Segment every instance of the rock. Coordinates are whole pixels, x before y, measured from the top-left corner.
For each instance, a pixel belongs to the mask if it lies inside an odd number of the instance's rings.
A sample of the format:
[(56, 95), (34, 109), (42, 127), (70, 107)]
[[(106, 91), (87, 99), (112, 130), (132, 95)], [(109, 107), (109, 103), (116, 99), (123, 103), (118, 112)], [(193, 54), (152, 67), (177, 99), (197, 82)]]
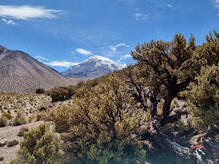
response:
[(19, 141), (15, 140), (11, 140), (13, 141), (9, 141), (7, 144), (7, 147), (12, 147), (19, 144)]
[(3, 161), (4, 159), (4, 157), (0, 157), (0, 161)]
[(18, 135), (19, 137), (23, 137), (25, 133), (29, 131), (30, 130), (26, 127), (21, 127), (23, 128), (20, 128)]
[(7, 141), (6, 141), (2, 143), (0, 141), (0, 147), (2, 147), (6, 145), (7, 143)]

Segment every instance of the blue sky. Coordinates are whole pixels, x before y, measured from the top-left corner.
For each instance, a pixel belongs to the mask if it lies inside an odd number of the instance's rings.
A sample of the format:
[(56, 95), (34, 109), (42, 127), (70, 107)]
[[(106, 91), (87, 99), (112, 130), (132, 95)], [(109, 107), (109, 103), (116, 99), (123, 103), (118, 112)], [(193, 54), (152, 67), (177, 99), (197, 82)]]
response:
[(115, 61), (123, 63), (131, 63), (129, 52), (138, 44), (152, 40), (163, 40), (170, 41), (176, 33), (180, 32), (188, 38), (191, 33), (195, 36), (197, 44), (203, 43), (207, 32), (219, 29), (219, 0), (62, 0), (0, 0), (0, 28), (1, 32), (0, 39), (0, 44), (9, 48), (22, 50), (41, 61), (61, 71), (66, 69), (73, 64), (80, 62), (93, 55), (99, 55), (107, 57)]

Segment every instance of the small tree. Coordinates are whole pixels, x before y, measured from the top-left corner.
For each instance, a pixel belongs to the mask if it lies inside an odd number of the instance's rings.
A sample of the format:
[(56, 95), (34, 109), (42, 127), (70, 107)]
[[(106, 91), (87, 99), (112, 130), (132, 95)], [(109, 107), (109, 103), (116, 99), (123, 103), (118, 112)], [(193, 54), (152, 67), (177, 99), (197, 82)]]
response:
[[(143, 44), (142, 46), (138, 45), (135, 51), (132, 51), (131, 54), (135, 60), (137, 60), (137, 65), (133, 70), (131, 67), (129, 74), (130, 83), (135, 90), (137, 100), (141, 103), (143, 108), (146, 110), (150, 109), (151, 116), (156, 119), (157, 126), (162, 126), (168, 123), (174, 122), (180, 118), (181, 114), (185, 114), (185, 111), (181, 111), (172, 116), (170, 116), (171, 111), (170, 106), (172, 101), (177, 95), (180, 91), (184, 90), (189, 84), (192, 79), (188, 76), (184, 76), (188, 70), (182, 70), (184, 63), (192, 57), (192, 54), (196, 48), (193, 36), (192, 35), (188, 43), (186, 43), (186, 39), (180, 34), (174, 36), (173, 42), (156, 41), (152, 41), (148, 43)], [(157, 116), (157, 108), (158, 104), (163, 98), (164, 102), (162, 109), (162, 115)], [(149, 99), (151, 103), (151, 107), (150, 108), (146, 100)]]
[[(215, 31), (215, 37), (213, 37), (211, 33), (207, 38), (207, 42), (202, 45), (198, 47), (195, 46), (195, 40), (193, 36), (191, 36), (188, 43), (184, 37), (180, 34), (176, 34), (172, 42), (156, 41), (152, 41), (136, 47), (136, 50), (130, 53), (137, 62), (137, 65), (128, 69), (128, 75), (131, 86), (134, 90), (134, 94), (136, 98), (136, 100), (140, 102), (142, 106), (145, 110), (149, 110), (154, 121), (153, 122), (154, 126), (158, 128), (168, 123), (173, 123), (180, 119), (182, 115), (187, 114), (187, 110), (180, 110), (174, 113), (170, 113), (172, 112), (171, 104), (174, 98), (179, 97), (179, 93), (186, 90), (190, 83), (195, 80), (195, 76), (199, 75), (201, 68), (204, 64), (205, 66), (209, 65), (218, 64), (219, 60), (219, 40), (218, 35)], [(161, 101), (163, 104), (159, 110), (162, 110), (162, 115), (157, 115), (158, 105)]]

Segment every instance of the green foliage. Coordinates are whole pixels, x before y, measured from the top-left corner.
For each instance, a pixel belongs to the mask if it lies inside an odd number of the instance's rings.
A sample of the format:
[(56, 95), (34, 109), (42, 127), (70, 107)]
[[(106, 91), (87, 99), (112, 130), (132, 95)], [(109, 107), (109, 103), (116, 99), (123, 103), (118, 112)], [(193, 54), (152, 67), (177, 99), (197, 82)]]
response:
[(206, 36), (207, 42), (197, 48), (194, 52), (191, 59), (186, 62), (183, 66), (182, 69), (188, 70), (186, 76), (194, 77), (199, 75), (200, 73), (201, 67), (205, 66), (209, 66), (216, 65), (219, 63), (219, 40), (218, 33), (214, 32), (214, 37), (211, 32), (210, 34)]
[(190, 102), (191, 102), (190, 113), (192, 117), (192, 122), (194, 126), (195, 127), (199, 129), (206, 130), (207, 130), (209, 126), (211, 128), (216, 125), (218, 126), (219, 124), (219, 108), (218, 104), (219, 100), (219, 67), (214, 65), (209, 67), (202, 67), (200, 75), (196, 77), (196, 82), (191, 83), (189, 87), (190, 90), (187, 93), (187, 97)]
[(56, 128), (55, 126), (57, 132), (61, 133), (66, 132), (70, 129), (71, 125), (70, 120), (71, 122), (70, 116), (71, 118), (72, 111), (72, 107), (62, 107), (56, 110), (52, 113), (52, 118), (50, 118), (51, 120), (55, 122), (56, 126)]
[(60, 109), (57, 109), (56, 115), (54, 120), (57, 128), (62, 134), (63, 143), (62, 148), (67, 152), (73, 153), (77, 158), (88, 158), (92, 160), (97, 161), (100, 163), (106, 163), (110, 161), (119, 161), (125, 158), (130, 158), (138, 156), (145, 157), (146, 152), (144, 148), (136, 134), (141, 121), (143, 121), (143, 110), (137, 107), (136, 103), (129, 93), (126, 85), (118, 79), (119, 78), (112, 74), (106, 79), (105, 83), (101, 83), (89, 88), (85, 87), (81, 87), (78, 91), (80, 95), (73, 97), (74, 103), (69, 107), (64, 107)]
[[(135, 51), (132, 51), (131, 54), (136, 61), (137, 61), (137, 65), (129, 68), (128, 76), (130, 80), (131, 87), (134, 88), (134, 93), (136, 98), (142, 105), (145, 110), (150, 111), (152, 117), (157, 120), (158, 124), (155, 126), (163, 126), (168, 123), (171, 123), (175, 121), (180, 118), (181, 113), (178, 113), (174, 116), (170, 116), (171, 110), (171, 103), (173, 99), (177, 97), (180, 92), (186, 89), (192, 79), (188, 75), (188, 69), (183, 69), (185, 66), (188, 60), (190, 60), (196, 48), (194, 38), (192, 35), (188, 42), (186, 40), (181, 34), (176, 34), (172, 41), (173, 42), (156, 41), (152, 41), (148, 43), (145, 43), (136, 47)], [(162, 100), (164, 105), (158, 110), (163, 112), (157, 112), (158, 108), (158, 104)], [(150, 99), (150, 105), (146, 102)]]
[[(219, 42), (218, 33), (214, 32), (214, 36), (210, 33), (207, 37), (207, 42), (200, 46), (196, 47), (195, 44), (195, 40), (192, 35), (187, 43), (186, 39), (180, 34), (176, 34), (172, 42), (157, 41), (153, 41), (137, 46), (135, 50), (130, 53), (136, 61), (137, 59), (137, 65), (129, 68), (128, 76), (130, 80), (131, 87), (133, 87), (136, 100), (141, 103), (145, 110), (149, 110), (153, 118), (157, 120), (158, 124), (154, 126), (163, 126), (168, 123), (172, 123), (177, 121), (182, 117), (180, 116), (188, 113), (185, 110), (181, 111), (177, 111), (175, 115), (171, 114), (172, 110), (171, 105), (172, 101), (177, 97), (180, 98), (182, 91), (186, 91), (187, 88), (191, 82), (195, 81), (195, 77), (200, 75), (200, 71), (202, 66), (208, 66), (217, 65), (219, 62)], [(163, 105), (159, 109), (159, 113), (157, 112), (158, 108), (158, 102), (164, 101)], [(147, 102), (149, 98), (151, 104), (150, 106)]]
[(2, 112), (2, 117), (4, 117), (4, 116), (8, 118), (8, 120), (11, 120), (13, 117), (10, 112), (4, 112), (3, 114)]
[(0, 116), (0, 127), (4, 127), (7, 126), (7, 125), (9, 119), (5, 116)]
[(73, 88), (71, 87), (57, 87), (55, 88), (54, 88), (49, 91), (48, 92), (47, 94), (52, 98), (52, 102), (64, 101), (69, 99), (73, 96), (74, 92)]
[(27, 119), (24, 112), (21, 110), (20, 109), (17, 113), (17, 114), (13, 123), (13, 125), (18, 126), (19, 125), (26, 124), (27, 123)]
[(46, 91), (42, 88), (38, 88), (37, 90), (36, 88), (36, 94), (44, 94), (45, 92)]
[(30, 130), (29, 132), (25, 133), (23, 142), (21, 142), (20, 147), (20, 148), (17, 154), (17, 158), (10, 163), (15, 164), (22, 164), (26, 163), (37, 164), (47, 164), (52, 163), (50, 164), (56, 163), (57, 160), (59, 155), (58, 153), (59, 149), (59, 143), (57, 138), (50, 130), (49, 126), (44, 124), (45, 125), (40, 125), (38, 128)]

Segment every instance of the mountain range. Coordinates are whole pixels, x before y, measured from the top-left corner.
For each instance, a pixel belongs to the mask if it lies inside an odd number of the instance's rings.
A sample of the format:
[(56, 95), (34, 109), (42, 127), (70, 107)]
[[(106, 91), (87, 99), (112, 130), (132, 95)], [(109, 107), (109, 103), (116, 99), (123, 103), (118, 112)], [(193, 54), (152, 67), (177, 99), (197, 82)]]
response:
[(0, 93), (7, 93), (11, 92), (22, 93), (33, 93), (38, 88), (43, 88), (48, 89), (52, 88), (56, 86), (65, 86), (77, 83), (77, 82), (98, 77), (109, 73), (115, 71), (122, 69), (124, 65), (119, 64), (107, 58), (100, 56), (93, 56), (61, 73), (41, 62), (35, 59), (26, 53), (18, 50), (11, 50), (5, 47), (0, 45)]

